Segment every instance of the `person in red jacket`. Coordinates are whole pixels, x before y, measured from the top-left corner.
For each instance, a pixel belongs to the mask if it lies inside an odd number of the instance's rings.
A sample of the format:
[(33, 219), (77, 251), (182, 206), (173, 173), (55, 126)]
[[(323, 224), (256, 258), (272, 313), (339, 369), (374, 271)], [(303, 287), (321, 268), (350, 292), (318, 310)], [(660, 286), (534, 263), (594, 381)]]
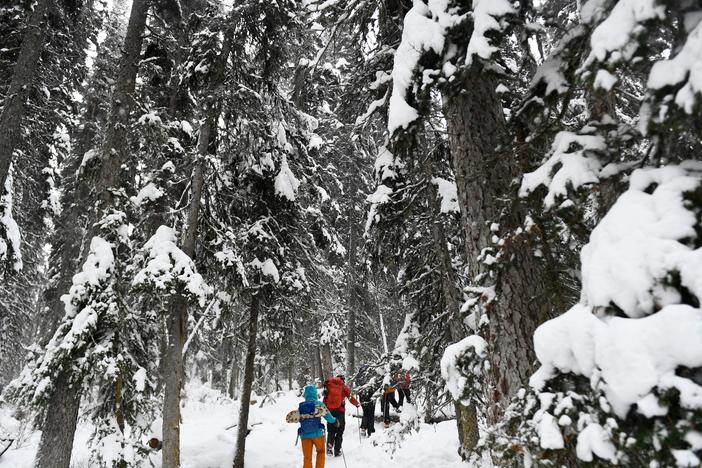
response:
[(395, 374), (393, 379), (397, 390), (399, 394), (399, 400), (398, 404), (400, 407), (404, 405), (405, 398), (408, 403), (411, 403), (410, 386), (411, 388), (411, 377), (409, 372), (403, 373), (399, 372)]
[(324, 383), (325, 390), (324, 403), (332, 415), (339, 423), (335, 425), (327, 424), (328, 439), (327, 437), (327, 452), (336, 456), (340, 456), (343, 439), (343, 434), (345, 427), (345, 401), (347, 397), (354, 406), (359, 407), (359, 403), (351, 393), (350, 388), (345, 385), (345, 380), (343, 375), (337, 375), (339, 376), (327, 379)]

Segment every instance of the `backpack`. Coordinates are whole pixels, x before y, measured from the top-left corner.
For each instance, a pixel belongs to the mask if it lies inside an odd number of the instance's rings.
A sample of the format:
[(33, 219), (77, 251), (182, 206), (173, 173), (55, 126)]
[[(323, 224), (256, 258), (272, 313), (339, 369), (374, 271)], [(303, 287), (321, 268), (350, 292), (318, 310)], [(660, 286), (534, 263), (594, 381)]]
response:
[(321, 422), (321, 418), (317, 417), (310, 417), (315, 414), (317, 403), (314, 401), (306, 401), (299, 404), (298, 410), (300, 417), (300, 427), (297, 432), (301, 435), (306, 435), (311, 434), (319, 430), (325, 428)]
[(344, 385), (342, 380), (338, 378), (332, 378), (327, 381), (326, 395), (325, 400), (326, 405), (329, 410), (335, 410), (340, 408), (343, 406), (344, 398)]

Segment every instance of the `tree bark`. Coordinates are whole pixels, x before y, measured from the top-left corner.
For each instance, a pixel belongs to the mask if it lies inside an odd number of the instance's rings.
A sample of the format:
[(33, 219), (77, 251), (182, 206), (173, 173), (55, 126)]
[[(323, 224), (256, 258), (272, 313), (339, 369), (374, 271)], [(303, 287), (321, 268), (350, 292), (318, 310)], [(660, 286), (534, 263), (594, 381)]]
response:
[[(119, 169), (128, 156), (126, 140), (131, 104), (131, 96), (134, 91), (149, 0), (134, 0), (124, 43), (124, 52), (120, 64), (116, 83), (103, 153), (110, 156), (102, 159), (102, 165), (91, 187), (99, 193), (99, 199), (111, 203), (111, 189), (119, 179)], [(42, 434), (35, 462), (35, 468), (69, 468), (80, 400), (79, 389), (70, 388), (68, 371), (60, 371), (56, 380), (55, 389), (49, 401), (48, 412), (42, 428)], [(90, 187), (89, 181), (77, 181), (76, 196), (81, 200)], [(92, 231), (97, 228), (90, 228), (91, 233), (83, 239), (81, 251), (85, 252), (89, 246)], [(99, 210), (94, 216), (99, 219)]]
[(120, 181), (122, 172), (121, 167), (129, 158), (128, 134), (130, 117), (133, 106), (133, 99), (143, 40), (150, 0), (133, 0), (125, 38), (123, 52), (112, 97), (111, 109), (101, 156), (101, 162), (96, 186), (99, 190), (99, 200), (103, 201), (106, 207), (112, 206), (112, 190)]
[[(441, 275), (441, 283), (445, 304), (450, 314), (450, 319), (448, 328), (452, 342), (456, 343), (464, 338), (465, 328), (460, 317), (460, 301), (458, 293), (458, 282), (453, 268), (451, 256), (447, 246), (447, 238), (441, 218), (439, 195), (437, 188), (431, 181), (432, 176), (430, 164), (425, 164), (426, 184), (429, 189), (429, 202), (432, 218), (432, 233)], [(474, 404), (464, 405), (458, 401), (453, 401), (456, 414), (456, 419), (462, 456), (466, 457), (477, 445), (479, 437), (477, 410)]]
[[(180, 468), (180, 401), (183, 382), (183, 346), (187, 336), (188, 303), (184, 296), (178, 295), (174, 297), (169, 317), (168, 334), (168, 346), (165, 354), (163, 370), (165, 381), (163, 415), (163, 457), (162, 467), (167, 468)], [(181, 250), (190, 257), (194, 259), (198, 228), (198, 221), (204, 182), (205, 157), (208, 153), (217, 118), (218, 108), (214, 102), (209, 102), (203, 113), (205, 117), (199, 130), (198, 143), (198, 157), (193, 167), (191, 189), (191, 196), (186, 227), (181, 240)], [(226, 65), (231, 51), (232, 35), (231, 30), (228, 31), (216, 64), (215, 76), (212, 83), (212, 91), (216, 90), (223, 82)]]
[(321, 354), (322, 380), (325, 380), (333, 375), (333, 365), (332, 358), (331, 347), (329, 343), (325, 343), (320, 346)]
[(58, 375), (55, 385), (55, 389), (50, 398), (48, 407), (42, 427), (42, 434), (34, 464), (35, 468), (69, 468), (80, 403), (80, 390), (69, 385), (67, 373), (63, 372)]
[(38, 0), (28, 22), (18, 58), (13, 70), (13, 74), (0, 116), (0, 165), (0, 187), (4, 187), (7, 179), (15, 151), (20, 143), (22, 135), (21, 127), (27, 111), (27, 103), (44, 45), (44, 38), (46, 26), (46, 15), (50, 0)]
[(248, 434), (248, 421), (254, 375), (257, 339), (257, 328), (260, 303), (259, 293), (255, 293), (251, 299), (248, 336), (247, 352), (245, 361), (244, 372), (244, 377), (240, 399), (240, 410), (238, 423), (237, 440), (233, 468), (244, 468), (246, 435)]
[[(444, 95), (444, 112), (446, 119), (466, 240), (467, 259), (470, 267), (469, 275), (475, 280), (487, 282), (487, 268), (478, 258), (485, 248), (494, 248), (490, 224), (501, 220), (507, 224), (502, 230), (519, 226), (522, 222), (520, 214), (514, 210), (505, 217), (501, 216), (504, 209), (508, 208), (512, 180), (520, 175), (517, 162), (496, 149), (505, 139), (506, 127), (502, 106), (495, 92), (496, 83), (490, 74), (476, 65), (467, 70), (457, 92)], [(511, 264), (503, 269), (496, 281), (497, 302), (489, 306), (490, 320), (486, 338), (490, 345), (492, 395), (490, 395), (493, 417), (498, 416), (504, 404), (528, 378), (532, 371), (535, 358), (532, 337), (537, 326), (553, 316), (552, 298), (546, 285), (549, 275), (523, 242), (505, 246), (505, 254)]]
[(324, 376), (324, 371), (322, 363), (321, 352), (321, 348), (318, 344), (314, 350), (315, 358), (315, 374), (319, 375), (320, 381), (324, 381), (325, 377)]
[(356, 255), (357, 233), (357, 225), (355, 221), (353, 206), (351, 207), (348, 219), (350, 224), (349, 233), (349, 255), (347, 281), (347, 290), (348, 322), (347, 345), (347, 368), (346, 373), (351, 376), (355, 371), (356, 366), (355, 359), (356, 329), (356, 303), (355, 299), (356, 289)]

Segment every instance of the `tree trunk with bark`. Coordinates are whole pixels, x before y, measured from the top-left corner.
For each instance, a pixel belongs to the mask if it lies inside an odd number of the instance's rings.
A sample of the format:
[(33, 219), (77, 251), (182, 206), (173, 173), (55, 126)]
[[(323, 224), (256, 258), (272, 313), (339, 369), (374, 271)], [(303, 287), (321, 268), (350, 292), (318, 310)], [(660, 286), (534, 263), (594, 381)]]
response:
[(14, 153), (20, 143), (22, 136), (21, 127), (27, 111), (27, 103), (44, 45), (44, 38), (46, 26), (46, 16), (50, 0), (37, 0), (28, 22), (20, 49), (18, 59), (14, 67), (12, 80), (10, 83), (0, 116), (0, 179), (0, 187), (4, 187), (13, 159)]
[(247, 351), (244, 369), (244, 377), (240, 399), (240, 408), (235, 455), (233, 463), (233, 468), (244, 468), (246, 435), (248, 434), (248, 424), (249, 412), (251, 401), (251, 394), (254, 378), (257, 338), (257, 330), (260, 302), (259, 293), (254, 293), (251, 298)]
[[(484, 249), (497, 247), (492, 243), (491, 223), (501, 221), (506, 224), (501, 230), (518, 227), (523, 222), (522, 215), (513, 209), (502, 217), (504, 210), (510, 210), (509, 199), (513, 191), (511, 185), (512, 180), (520, 175), (517, 161), (499, 150), (498, 146), (505, 141), (506, 126), (501, 103), (495, 91), (496, 82), (489, 72), (475, 65), (466, 71), (460, 85), (444, 95), (444, 114), (446, 119), (466, 240), (466, 251), (471, 276), (474, 280), (487, 272), (487, 266), (477, 259)], [(532, 371), (535, 358), (532, 337), (537, 326), (553, 316), (553, 291), (547, 286), (549, 274), (524, 242), (514, 242), (504, 247), (509, 263), (501, 272), (495, 283), (497, 295), (496, 302), (487, 307), (490, 320), (486, 337), (490, 347), (492, 395), (490, 399), (493, 418), (498, 416), (502, 407), (521, 385), (525, 385)], [(483, 278), (487, 287), (490, 280)]]
[[(178, 294), (173, 300), (168, 319), (168, 346), (163, 357), (164, 389), (163, 424), (163, 468), (178, 468), (180, 464), (180, 402), (184, 376), (183, 361), (183, 346), (187, 337), (187, 328), (188, 304), (186, 298)], [(191, 199), (185, 229), (181, 241), (181, 250), (191, 258), (194, 258), (198, 229), (198, 221), (204, 184), (205, 161), (216, 127), (218, 108), (214, 102), (208, 102), (203, 113), (205, 117), (199, 130), (198, 143), (198, 157), (194, 164), (191, 181)], [(223, 84), (226, 65), (230, 55), (233, 36), (231, 29), (226, 33), (222, 49), (217, 59), (210, 95), (216, 95), (215, 91)]]
[(323, 381), (325, 378), (321, 355), (321, 346), (318, 344), (314, 350), (315, 358), (315, 374), (319, 376), (320, 381)]
[[(124, 43), (124, 53), (120, 63), (107, 130), (103, 154), (109, 157), (102, 157), (102, 164), (92, 184), (86, 180), (76, 181), (76, 196), (80, 199), (87, 196), (86, 192), (91, 189), (98, 193), (97, 198), (110, 204), (112, 200), (110, 190), (119, 179), (120, 168), (128, 156), (126, 141), (131, 105), (131, 97), (134, 91), (149, 2), (148, 0), (134, 0)], [(35, 468), (69, 468), (80, 400), (79, 390), (69, 386), (69, 374), (63, 370), (56, 379), (55, 389), (50, 398), (47, 415), (42, 427), (42, 434), (35, 462)], [(85, 254), (96, 228), (93, 227), (82, 241), (81, 258), (85, 258)], [(99, 219), (99, 211), (96, 211), (93, 223)], [(61, 274), (65, 274), (68, 281), (68, 269)]]
[(37, 454), (34, 463), (35, 468), (69, 468), (80, 403), (80, 394), (78, 388), (70, 386), (67, 374), (62, 372), (57, 378), (54, 391), (51, 396), (46, 415), (42, 425), (42, 433)]
[(356, 263), (357, 225), (355, 219), (353, 206), (349, 214), (349, 258), (348, 263), (347, 286), (348, 327), (347, 340), (347, 365), (346, 374), (351, 375), (354, 373), (356, 368), (355, 357), (356, 351), (355, 347), (356, 343), (356, 285)]
[(100, 167), (97, 175), (96, 186), (99, 190), (99, 200), (105, 203), (105, 207), (110, 207), (112, 203), (112, 189), (119, 185), (122, 172), (122, 166), (129, 158), (130, 148), (128, 144), (128, 134), (131, 112), (134, 106), (133, 98), (141, 53), (150, 0), (134, 0), (132, 6), (126, 32), (123, 51), (115, 84), (112, 98), (111, 109), (101, 156)]
[(322, 380), (326, 380), (333, 375), (333, 365), (331, 347), (329, 343), (325, 343), (320, 346), (321, 354)]
[[(430, 164), (425, 164), (426, 185), (429, 189), (429, 202), (432, 220), (432, 234), (441, 276), (441, 285), (446, 307), (450, 314), (449, 331), (452, 342), (456, 343), (465, 337), (465, 328), (460, 317), (460, 311), (461, 305), (457, 287), (458, 283), (453, 267), (450, 253), (447, 245), (448, 241), (441, 218), (440, 203), (437, 187), (431, 182), (432, 176)], [(464, 405), (458, 401), (454, 401), (457, 425), (462, 456), (466, 457), (477, 445), (479, 437), (477, 410), (474, 404)]]

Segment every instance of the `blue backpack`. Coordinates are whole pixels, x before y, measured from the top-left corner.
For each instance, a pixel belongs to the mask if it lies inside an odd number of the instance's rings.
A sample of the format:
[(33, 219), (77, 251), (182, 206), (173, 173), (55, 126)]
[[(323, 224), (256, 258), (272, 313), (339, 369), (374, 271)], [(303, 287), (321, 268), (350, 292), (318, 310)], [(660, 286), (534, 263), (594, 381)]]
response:
[(317, 417), (312, 417), (315, 413), (317, 405), (315, 401), (306, 401), (299, 404), (298, 410), (300, 417), (300, 427), (297, 432), (301, 435), (306, 435), (314, 433), (321, 429), (324, 429), (324, 425), (321, 422), (321, 418)]

